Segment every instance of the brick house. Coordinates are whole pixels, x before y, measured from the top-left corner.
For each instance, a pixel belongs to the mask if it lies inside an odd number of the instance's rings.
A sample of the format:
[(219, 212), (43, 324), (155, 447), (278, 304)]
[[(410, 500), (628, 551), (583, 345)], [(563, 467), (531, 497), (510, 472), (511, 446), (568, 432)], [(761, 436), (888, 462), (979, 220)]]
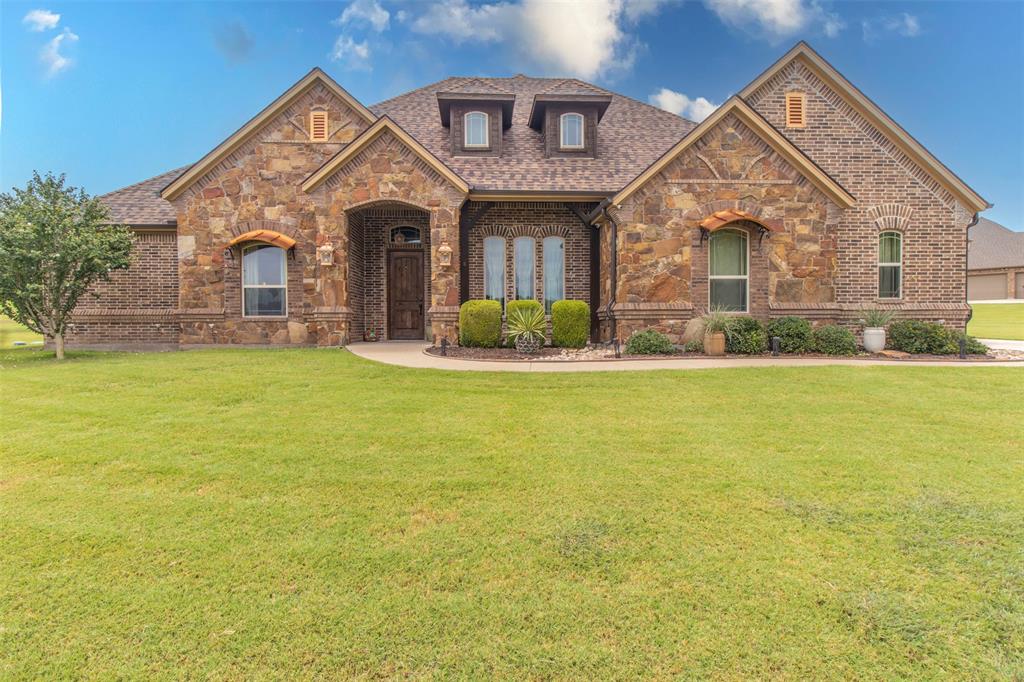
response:
[(594, 340), (622, 339), (638, 328), (656, 327), (678, 340), (687, 321), (713, 305), (765, 319), (790, 314), (853, 325), (862, 306), (893, 308), (899, 315), (964, 326), (970, 310), (965, 301), (967, 228), (988, 204), (803, 42), (799, 44), (700, 124), (572, 78), (449, 78), (367, 108), (316, 68), (199, 161), (104, 196), (114, 220), (131, 225), (137, 235), (136, 258), (79, 307), (68, 343), (80, 346), (186, 347), (199, 344), (342, 344), (362, 338), (456, 340), (459, 304), (470, 298), (555, 300), (566, 297), (590, 302)]
[(1024, 232), (1015, 232), (991, 220), (981, 218), (969, 231), (967, 275), (967, 294), (970, 301), (1017, 299), (1024, 301)]

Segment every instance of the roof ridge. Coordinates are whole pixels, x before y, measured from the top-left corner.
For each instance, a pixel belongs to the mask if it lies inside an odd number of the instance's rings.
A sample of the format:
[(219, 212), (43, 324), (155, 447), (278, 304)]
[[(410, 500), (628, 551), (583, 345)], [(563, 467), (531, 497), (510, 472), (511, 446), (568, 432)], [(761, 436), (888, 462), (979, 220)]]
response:
[(434, 87), (447, 81), (457, 80), (461, 80), (465, 77), (452, 76), (448, 76), (439, 80), (432, 82), (420, 87), (409, 90), (368, 106), (371, 110), (378, 107), (388, 104), (394, 101)]

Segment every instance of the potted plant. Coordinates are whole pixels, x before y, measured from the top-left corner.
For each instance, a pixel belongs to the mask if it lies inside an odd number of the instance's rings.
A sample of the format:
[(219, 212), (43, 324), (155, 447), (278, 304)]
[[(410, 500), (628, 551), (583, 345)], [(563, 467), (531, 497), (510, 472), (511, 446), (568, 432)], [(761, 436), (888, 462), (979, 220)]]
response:
[(861, 310), (862, 317), (861, 322), (864, 326), (863, 335), (863, 345), (866, 351), (873, 353), (877, 353), (884, 349), (886, 344), (886, 325), (893, 319), (893, 312), (888, 310), (874, 309)]
[(731, 336), (736, 318), (722, 309), (712, 308), (701, 317), (704, 324), (704, 351), (706, 355), (720, 356), (725, 354), (727, 336)]
[(514, 344), (518, 352), (525, 353), (534, 353), (540, 348), (544, 341), (546, 333), (546, 321), (543, 309), (539, 307), (513, 310), (508, 316), (508, 337)]

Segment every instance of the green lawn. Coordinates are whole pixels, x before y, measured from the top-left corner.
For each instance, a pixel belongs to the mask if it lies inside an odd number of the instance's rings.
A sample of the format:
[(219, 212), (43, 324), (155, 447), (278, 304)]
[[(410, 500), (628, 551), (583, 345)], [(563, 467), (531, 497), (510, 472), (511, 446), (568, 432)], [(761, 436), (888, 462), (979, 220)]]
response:
[(835, 367), (558, 375), (449, 373), (391, 368), (326, 350), (220, 350), (159, 354), (81, 354), (60, 365), (39, 350), (0, 353), (0, 678), (489, 678), (699, 678), (1020, 679), (1024, 663), (1024, 372), (1003, 368)]
[(1024, 340), (1024, 303), (1019, 304), (972, 304), (973, 316), (968, 326), (968, 333), (979, 338), (1016, 340)]
[(41, 336), (29, 330), (3, 315), (0, 315), (0, 350), (13, 348), (16, 342), (22, 342), (33, 345), (39, 345), (42, 340)]

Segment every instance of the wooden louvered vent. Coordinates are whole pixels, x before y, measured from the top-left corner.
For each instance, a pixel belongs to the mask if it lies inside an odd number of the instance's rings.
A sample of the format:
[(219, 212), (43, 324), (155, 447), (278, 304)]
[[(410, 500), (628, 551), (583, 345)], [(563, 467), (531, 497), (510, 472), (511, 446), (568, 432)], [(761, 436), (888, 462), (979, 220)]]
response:
[(786, 127), (791, 128), (801, 128), (806, 126), (806, 98), (804, 93), (798, 92), (786, 93)]
[(311, 141), (318, 142), (325, 142), (328, 138), (328, 113), (325, 111), (311, 111), (310, 136)]

